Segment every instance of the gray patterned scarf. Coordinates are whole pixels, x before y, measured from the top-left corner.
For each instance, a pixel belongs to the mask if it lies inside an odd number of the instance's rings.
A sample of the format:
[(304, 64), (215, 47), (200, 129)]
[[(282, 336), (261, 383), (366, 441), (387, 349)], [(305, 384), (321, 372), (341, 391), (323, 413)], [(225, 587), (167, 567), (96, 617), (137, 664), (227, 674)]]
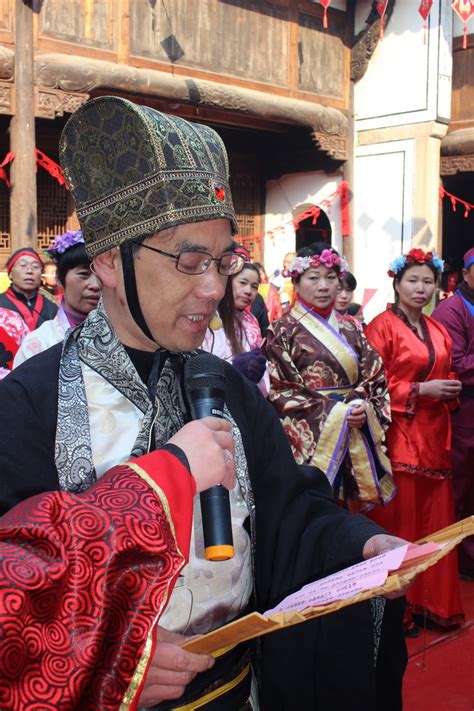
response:
[[(192, 354), (170, 354), (164, 364), (157, 383), (155, 400), (151, 401), (149, 391), (141, 379), (123, 346), (119, 341), (105, 311), (101, 299), (96, 310), (92, 311), (81, 325), (66, 334), (61, 358), (59, 374), (58, 415), (55, 449), (55, 458), (61, 490), (77, 493), (88, 489), (97, 479), (93, 464), (88, 405), (81, 366), (81, 361), (97, 372), (143, 413), (143, 421), (130, 455), (132, 459), (162, 446), (184, 425), (186, 409), (180, 384), (180, 364)], [(253, 550), (255, 545), (255, 505), (241, 433), (230, 412), (226, 406), (225, 417), (232, 423), (235, 446), (235, 460), (238, 480), (250, 514)], [(151, 436), (154, 436), (154, 446), (150, 446)]]
[[(155, 400), (152, 402), (147, 388), (139, 376), (125, 349), (119, 341), (100, 301), (96, 310), (92, 311), (84, 322), (66, 336), (63, 347), (59, 373), (58, 417), (55, 448), (55, 457), (61, 489), (76, 493), (87, 489), (97, 479), (93, 464), (87, 399), (81, 366), (81, 361), (94, 370), (111, 384), (143, 413), (143, 421), (130, 455), (134, 458), (162, 446), (183, 426), (185, 409), (177, 371), (181, 359), (190, 354), (171, 355), (166, 359), (157, 383)], [(150, 446), (151, 436), (154, 436), (154, 446)]]

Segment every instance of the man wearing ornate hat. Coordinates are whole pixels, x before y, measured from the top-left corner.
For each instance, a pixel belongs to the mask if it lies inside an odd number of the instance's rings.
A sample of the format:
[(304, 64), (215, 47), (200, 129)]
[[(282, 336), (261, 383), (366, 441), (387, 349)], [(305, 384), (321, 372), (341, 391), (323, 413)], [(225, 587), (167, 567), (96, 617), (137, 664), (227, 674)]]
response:
[(6, 269), (12, 285), (6, 291), (0, 295), (0, 308), (8, 309), (17, 312), (21, 317), (31, 332), (47, 320), (54, 318), (57, 310), (57, 305), (51, 299), (44, 297), (40, 290), (41, 278), (43, 263), (37, 252), (28, 246), (14, 252), (6, 262)]
[[(452, 338), (452, 367), (462, 384), (459, 409), (452, 414), (452, 471), (456, 513), (458, 520), (474, 514), (474, 247), (464, 254), (462, 275), (463, 279), (453, 296), (441, 302), (431, 316), (443, 324)], [(469, 537), (459, 546), (459, 562), (461, 573), (474, 580), (474, 537)]]
[[(221, 140), (213, 130), (115, 97), (100, 97), (80, 107), (66, 125), (60, 143), (61, 162), (73, 197), (92, 266), (103, 285), (102, 302), (63, 342), (24, 363), (0, 384), (0, 503), (4, 511), (20, 500), (46, 490), (82, 491), (89, 488), (110, 466), (164, 446), (189, 418), (182, 378), (183, 363), (198, 349), (225, 289), (227, 278), (242, 269), (244, 259), (232, 249), (237, 226), (230, 193), (227, 156)], [(388, 647), (374, 628), (374, 605), (364, 603), (267, 637), (258, 653), (245, 645), (228, 650), (215, 661), (180, 648), (186, 636), (207, 632), (254, 608), (264, 612), (302, 584), (400, 543), (364, 517), (351, 515), (333, 503), (329, 483), (317, 469), (298, 467), (276, 415), (257, 389), (225, 363), (226, 391), (225, 417), (232, 426), (238, 482), (230, 497), (235, 554), (231, 560), (214, 562), (204, 559), (201, 515), (196, 509), (189, 563), (182, 572), (152, 641), (154, 653), (137, 668), (141, 708), (233, 710), (255, 707), (255, 677), (258, 681), (261, 709), (401, 709), (401, 678), (405, 662), (401, 620)], [(110, 669), (111, 684), (121, 668)], [(381, 662), (387, 676), (380, 678)]]

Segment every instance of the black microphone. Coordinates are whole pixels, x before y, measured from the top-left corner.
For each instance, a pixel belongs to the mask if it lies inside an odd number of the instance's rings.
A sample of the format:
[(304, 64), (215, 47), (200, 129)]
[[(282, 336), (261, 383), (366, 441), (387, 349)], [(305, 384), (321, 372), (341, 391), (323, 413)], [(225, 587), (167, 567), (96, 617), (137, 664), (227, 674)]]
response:
[[(184, 369), (184, 387), (194, 421), (209, 416), (223, 418), (225, 390), (224, 361), (213, 355), (206, 353), (202, 353), (187, 360)], [(231, 559), (234, 555), (230, 508), (229, 491), (220, 484), (200, 493), (201, 511), (204, 537), (205, 555), (206, 560), (217, 561)]]

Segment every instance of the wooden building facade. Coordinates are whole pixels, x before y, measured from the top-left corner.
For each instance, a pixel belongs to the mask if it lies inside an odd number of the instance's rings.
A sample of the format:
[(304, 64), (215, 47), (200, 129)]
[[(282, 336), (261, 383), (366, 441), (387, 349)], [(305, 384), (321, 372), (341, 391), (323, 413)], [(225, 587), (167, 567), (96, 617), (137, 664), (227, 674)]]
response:
[[(350, 69), (353, 20), (345, 2), (335, 2), (328, 12), (329, 26), (324, 30), (322, 4), (305, 0), (71, 0), (0, 0), (0, 163), (10, 150), (16, 154), (9, 171), (11, 187), (0, 179), (0, 265), (12, 250), (27, 244), (44, 249), (55, 234), (75, 225), (74, 209), (68, 191), (42, 168), (35, 165), (35, 147), (57, 162), (59, 135), (70, 113), (91, 97), (113, 93), (192, 120), (208, 123), (221, 133), (230, 154), (231, 182), (242, 238), (263, 232), (266, 182), (287, 173), (313, 171), (341, 174), (350, 151)], [(262, 241), (249, 244), (256, 258), (261, 258)]]
[[(443, 187), (450, 193), (474, 206), (474, 34), (469, 34), (466, 40), (467, 47), (463, 47), (463, 36), (454, 37), (453, 48), (453, 76), (452, 83), (451, 120), (447, 134), (441, 144), (441, 175)], [(460, 209), (454, 211), (449, 199), (443, 201), (443, 255), (452, 268), (457, 271), (462, 265), (463, 254), (474, 245), (473, 210), (467, 219), (464, 210)]]

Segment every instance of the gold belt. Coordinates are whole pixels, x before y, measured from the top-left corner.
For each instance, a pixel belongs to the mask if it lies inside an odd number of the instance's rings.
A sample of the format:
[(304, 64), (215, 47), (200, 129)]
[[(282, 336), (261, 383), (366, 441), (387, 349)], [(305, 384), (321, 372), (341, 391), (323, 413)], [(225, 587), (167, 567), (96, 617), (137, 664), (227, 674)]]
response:
[(172, 711), (193, 711), (203, 707), (207, 704), (235, 688), (243, 681), (250, 672), (250, 662), (235, 678), (223, 685), (215, 689), (190, 703), (174, 707)]

